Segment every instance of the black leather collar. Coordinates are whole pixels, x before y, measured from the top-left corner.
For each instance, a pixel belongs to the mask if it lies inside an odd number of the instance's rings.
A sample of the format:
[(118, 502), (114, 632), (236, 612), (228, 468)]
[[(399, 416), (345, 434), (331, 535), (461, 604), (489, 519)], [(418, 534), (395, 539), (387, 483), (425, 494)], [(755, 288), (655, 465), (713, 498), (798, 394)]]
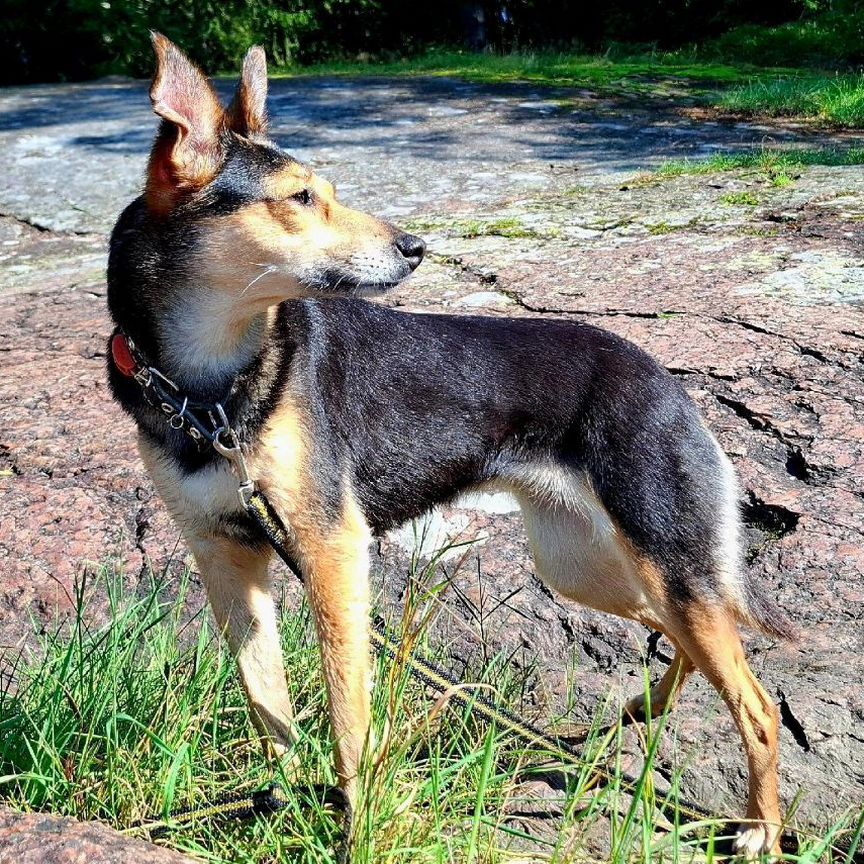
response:
[(222, 402), (204, 403), (192, 400), (169, 378), (149, 362), (145, 356), (130, 338), (118, 328), (111, 337), (111, 355), (115, 368), (123, 375), (137, 382), (146, 401), (164, 416), (165, 422), (173, 429), (185, 432), (201, 452), (218, 445), (231, 446), (228, 442), (221, 440), (220, 436), (233, 435)]

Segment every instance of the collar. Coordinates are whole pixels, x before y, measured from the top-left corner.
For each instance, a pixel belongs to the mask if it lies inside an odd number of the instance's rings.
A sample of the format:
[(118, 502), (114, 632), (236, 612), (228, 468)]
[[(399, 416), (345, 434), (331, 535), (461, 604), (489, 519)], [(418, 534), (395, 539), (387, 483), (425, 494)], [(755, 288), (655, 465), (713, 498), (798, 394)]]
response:
[[(119, 327), (111, 337), (110, 346), (111, 357), (115, 367), (120, 374), (137, 382), (146, 401), (163, 415), (165, 422), (174, 430), (182, 431), (192, 439), (200, 451), (204, 451), (211, 445), (221, 452), (220, 447), (231, 447), (236, 445), (236, 437), (231, 427), (221, 402), (207, 403), (194, 401), (184, 394), (178, 385), (149, 362), (146, 357), (130, 338)], [(231, 443), (226, 445), (225, 439), (230, 439)]]

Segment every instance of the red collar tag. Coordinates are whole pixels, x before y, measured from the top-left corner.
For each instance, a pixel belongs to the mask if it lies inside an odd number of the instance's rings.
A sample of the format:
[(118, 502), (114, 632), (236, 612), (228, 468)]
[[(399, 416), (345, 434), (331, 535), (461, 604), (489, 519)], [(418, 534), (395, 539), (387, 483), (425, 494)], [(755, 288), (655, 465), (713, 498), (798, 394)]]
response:
[(111, 352), (113, 361), (119, 372), (128, 377), (134, 377), (137, 368), (137, 364), (130, 351), (126, 337), (120, 333), (116, 333), (111, 340)]

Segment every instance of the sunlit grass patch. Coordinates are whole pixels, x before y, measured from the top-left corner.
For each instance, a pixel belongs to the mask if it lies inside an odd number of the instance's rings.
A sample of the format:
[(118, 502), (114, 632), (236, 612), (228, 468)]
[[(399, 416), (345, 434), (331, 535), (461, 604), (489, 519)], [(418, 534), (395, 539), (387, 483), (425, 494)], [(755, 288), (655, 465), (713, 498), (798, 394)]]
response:
[(732, 206), (757, 206), (759, 203), (759, 198), (753, 193), (749, 191), (740, 191), (738, 192), (732, 192), (723, 194), (720, 199), (722, 203)]
[(426, 233), (434, 232), (443, 234), (449, 237), (458, 237), (464, 239), (474, 239), (482, 237), (495, 236), (511, 239), (523, 238), (548, 239), (557, 235), (557, 230), (547, 227), (539, 229), (516, 217), (500, 217), (502, 218), (454, 219), (435, 218), (417, 219), (407, 219), (404, 226), (409, 230)]
[(824, 75), (818, 76), (764, 78), (734, 87), (723, 93), (717, 103), (719, 107), (732, 111), (750, 114), (765, 114), (773, 116), (788, 116), (818, 119), (842, 126), (857, 128), (864, 126), (864, 75)]
[[(367, 61), (345, 60), (274, 70), (274, 77), (315, 76), (415, 76), (452, 77), (483, 84), (526, 83), (543, 86), (583, 88), (608, 96), (688, 96), (700, 103), (739, 113), (818, 119), (846, 127), (864, 126), (864, 76), (788, 66), (764, 66), (740, 61), (733, 52), (727, 56), (715, 49), (693, 47), (670, 51), (640, 51), (632, 46), (617, 46), (602, 54), (543, 51), (518, 51), (506, 54), (480, 53), (458, 50), (432, 49), (414, 56), (390, 60), (371, 59)], [(571, 103), (566, 99), (556, 100), (564, 110)]]
[(831, 166), (851, 166), (864, 164), (864, 148), (852, 147), (844, 149), (828, 148), (794, 149), (765, 148), (729, 153), (719, 153), (703, 159), (685, 159), (669, 161), (663, 164), (654, 172), (636, 179), (646, 182), (690, 175), (710, 175), (733, 171), (752, 171), (757, 178), (779, 188), (790, 185), (805, 167), (818, 165)]
[(698, 57), (689, 51), (609, 52), (602, 54), (543, 51), (521, 51), (504, 54), (480, 53), (460, 50), (432, 49), (416, 56), (389, 61), (337, 61), (304, 67), (290, 67), (276, 71), (275, 75), (365, 75), (386, 76), (417, 75), (453, 77), (480, 83), (503, 83), (526, 82), (543, 85), (582, 87), (611, 92), (630, 91), (649, 91), (658, 84), (680, 82), (707, 88), (743, 84), (761, 74), (796, 74), (794, 69), (761, 70), (754, 66)]
[(523, 238), (530, 237), (534, 238), (542, 236), (538, 231), (531, 227), (526, 225), (516, 218), (504, 218), (484, 222), (477, 220), (466, 221), (457, 228), (463, 238), (470, 239), (485, 236), (499, 236), (509, 238)]

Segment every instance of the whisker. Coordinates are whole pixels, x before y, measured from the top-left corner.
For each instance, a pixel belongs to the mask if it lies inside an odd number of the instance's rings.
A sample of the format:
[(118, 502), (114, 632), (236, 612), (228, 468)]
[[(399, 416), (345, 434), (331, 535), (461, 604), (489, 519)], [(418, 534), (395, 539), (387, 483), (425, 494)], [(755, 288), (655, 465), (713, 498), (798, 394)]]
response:
[(254, 265), (265, 268), (262, 273), (259, 274), (250, 281), (244, 289), (240, 292), (241, 296), (247, 292), (255, 283), (265, 276), (276, 272), (276, 267), (271, 264), (258, 264)]

